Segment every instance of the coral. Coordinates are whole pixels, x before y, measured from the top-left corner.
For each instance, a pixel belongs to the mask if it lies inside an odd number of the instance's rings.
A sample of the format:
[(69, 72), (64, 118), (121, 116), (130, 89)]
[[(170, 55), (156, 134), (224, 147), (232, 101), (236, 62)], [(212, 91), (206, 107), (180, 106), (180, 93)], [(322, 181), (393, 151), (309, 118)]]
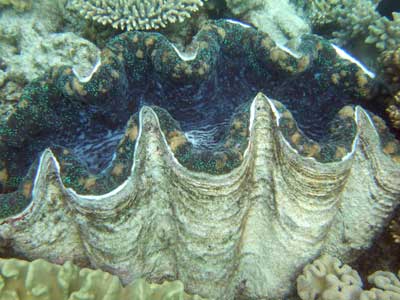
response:
[[(0, 48), (0, 54), (3, 58), (7, 69), (5, 73), (7, 80), (16, 79), (28, 82), (47, 73), (53, 67), (65, 65), (73, 65), (75, 70), (84, 77), (85, 73), (89, 72), (97, 62), (99, 58), (99, 51), (97, 47), (88, 41), (79, 37), (72, 33), (65, 33), (51, 34), (45, 37), (40, 37), (32, 43), (31, 36), (22, 31), (17, 34), (23, 39), (15, 42), (23, 49), (23, 53), (16, 54), (14, 49), (10, 49)], [(30, 40), (23, 40), (28, 36)], [(3, 35), (3, 38), (8, 38)]]
[[(400, 13), (393, 12), (393, 20), (381, 16), (375, 8), (380, 1), (364, 0), (319, 0), (317, 1), (309, 1), (306, 5), (309, 17), (315, 30), (322, 33), (331, 33), (331, 38), (332, 36), (337, 44), (344, 45), (350, 45), (355, 42), (356, 44), (361, 40), (361, 47), (367, 48), (368, 44), (373, 44), (379, 56), (383, 51), (396, 49), (400, 42)], [(365, 57), (365, 59), (374, 59), (374, 57)], [(367, 50), (366, 52), (372, 52)]]
[(226, 2), (227, 6), (231, 12), (235, 15), (240, 15), (242, 16), (247, 13), (251, 11), (259, 8), (263, 6), (264, 2), (264, 0), (247, 1), (235, 0), (227, 0)]
[(0, 19), (0, 55), (3, 65), (1, 69), (4, 70), (4, 81), (25, 82), (29, 82), (36, 78), (47, 74), (52, 67), (66, 65), (71, 65), (78, 69), (91, 69), (98, 59), (99, 51), (95, 45), (71, 32), (65, 33), (57, 33), (61, 28), (63, 22), (62, 15), (64, 12), (61, 5), (62, 0), (41, 0), (34, 3), (32, 9), (28, 12), (21, 14), (11, 10), (2, 12)]
[(386, 112), (392, 125), (396, 129), (400, 129), (400, 47), (397, 48), (385, 50), (380, 57), (379, 62), (381, 63), (383, 70), (383, 76), (385, 80), (388, 84), (389, 89), (392, 95), (386, 99)]
[(400, 91), (400, 46), (395, 47), (397, 48), (389, 49), (383, 51), (379, 58), (379, 63), (381, 64), (385, 81), (391, 86), (393, 91)]
[(203, 5), (203, 0), (147, 0), (143, 1), (139, 0), (127, 0), (117, 1), (109, 0), (105, 1), (85, 0), (71, 0), (72, 7), (76, 9), (87, 18), (92, 19), (104, 25), (110, 24), (115, 28), (130, 30), (142, 30), (157, 29), (161, 27), (165, 27), (168, 23), (173, 23), (177, 21), (181, 22), (186, 18), (190, 17), (190, 14), (198, 10), (198, 7)]
[(14, 8), (21, 11), (25, 10), (30, 9), (32, 5), (32, 1), (30, 0), (0, 0), (0, 7), (3, 6), (12, 5), (13, 7)]
[(385, 50), (382, 54), (380, 58), (380, 62), (383, 68), (383, 76), (388, 84), (392, 96), (387, 98), (386, 103), (387, 103), (386, 112), (392, 125), (396, 129), (400, 129), (400, 48), (398, 47), (394, 49)]
[(395, 243), (400, 243), (400, 221), (398, 217), (392, 220), (390, 224), (390, 232), (393, 239)]
[(394, 98), (394, 104), (390, 104), (386, 109), (386, 112), (393, 127), (393, 128), (398, 129), (400, 129), (400, 94), (400, 90), (399, 92)]
[(393, 21), (385, 17), (381, 17), (376, 8), (379, 1), (363, 0), (319, 0), (317, 1), (309, 1), (307, 5), (309, 16), (315, 31), (325, 34), (332, 32), (331, 36), (335, 43), (349, 47), (353, 53), (359, 53), (364, 61), (369, 62), (369, 64), (377, 70), (377, 75), (383, 78), (386, 82), (393, 97), (384, 99), (388, 116), (394, 129), (399, 129), (400, 123), (399, 107), (395, 100), (400, 89), (399, 68), (400, 21), (400, 13), (393, 12)]
[(350, 266), (342, 264), (338, 259), (328, 255), (324, 255), (312, 263), (305, 266), (302, 273), (297, 279), (297, 288), (298, 294), (302, 300), (337, 300), (341, 299), (352, 300), (396, 300), (400, 299), (400, 280), (396, 275), (390, 272), (378, 271), (368, 277), (368, 282), (375, 287), (369, 290), (362, 290), (363, 285), (357, 271), (353, 270)]
[(96, 64), (99, 54), (98, 48), (90, 42), (71, 32), (65, 33), (60, 33), (64, 24), (64, 17), (63, 0), (42, 0), (33, 2), (31, 10), (21, 13), (11, 9), (2, 10), (0, 17), (0, 119), (3, 119), (15, 109), (24, 88), (27, 83), (48, 73), (53, 66), (72, 65), (82, 76)]
[(310, 264), (306, 265), (303, 270), (303, 273), (297, 279), (297, 288), (298, 294), (302, 300), (351, 300), (358, 299), (362, 291), (362, 282), (357, 272), (347, 265), (341, 263), (339, 259), (328, 255), (324, 255)]
[(353, 63), (339, 56), (330, 43), (314, 36), (304, 36), (293, 51), (279, 47), (265, 34), (235, 22), (222, 20), (206, 24), (184, 51), (178, 51), (161, 33), (127, 32), (110, 41), (101, 53), (101, 63), (85, 78), (78, 78), (71, 67), (57, 68), (25, 89), (17, 108), (0, 128), (0, 181), (5, 192), (0, 197), (1, 224), (0, 229), (1, 252), (8, 255), (18, 255), (33, 259), (41, 257), (54, 262), (72, 261), (109, 271), (127, 283), (141, 276), (158, 283), (162, 279), (181, 280), (188, 292), (216, 299), (253, 298), (283, 298), (293, 292), (293, 276), (303, 266), (321, 253), (335, 253), (347, 262), (371, 244), (371, 240), (380, 232), (398, 203), (400, 192), (399, 144), (388, 133), (383, 121), (357, 105), (373, 96), (377, 83)]
[(309, 12), (310, 19), (314, 27), (318, 30), (326, 27), (332, 29), (332, 36), (341, 44), (347, 43), (345, 41), (350, 41), (357, 37), (367, 37), (369, 33), (368, 29), (375, 21), (380, 19), (380, 15), (375, 9), (376, 4), (369, 0), (319, 0), (315, 1), (308, 1), (307, 7)]
[(388, 18), (384, 17), (378, 18), (375, 22), (371, 22), (370, 26), (368, 27), (369, 31), (369, 35), (365, 41), (366, 43), (375, 44), (378, 49), (382, 51), (385, 50), (397, 48), (400, 42), (400, 13), (393, 12), (393, 20), (389, 20)]
[(161, 284), (149, 284), (143, 279), (139, 279), (125, 287), (122, 286), (118, 278), (100, 270), (80, 269), (75, 265), (70, 262), (66, 262), (61, 266), (47, 262), (41, 259), (31, 262), (15, 259), (0, 259), (0, 280), (1, 284), (0, 295), (0, 300), (20, 300), (35, 299), (39, 300), (50, 299), (64, 300), (83, 299), (99, 300), (103, 299), (112, 300), (145, 300), (192, 299), (202, 300), (197, 296), (192, 296), (185, 293), (181, 282), (177, 281), (170, 282), (166, 281)]
[(261, 31), (266, 33), (275, 41), (281, 44), (285, 44), (288, 40), (311, 32), (310, 26), (306, 22), (300, 11), (296, 11), (295, 7), (287, 0), (260, 0), (256, 1), (252, 0), (241, 1), (235, 0), (227, 0), (227, 5), (229, 9), (233, 14), (241, 19), (254, 25)]
[(378, 271), (368, 277), (368, 282), (378, 288), (373, 288), (368, 291), (363, 291), (360, 297), (360, 300), (400, 300), (400, 281), (398, 277), (394, 274), (390, 272)]

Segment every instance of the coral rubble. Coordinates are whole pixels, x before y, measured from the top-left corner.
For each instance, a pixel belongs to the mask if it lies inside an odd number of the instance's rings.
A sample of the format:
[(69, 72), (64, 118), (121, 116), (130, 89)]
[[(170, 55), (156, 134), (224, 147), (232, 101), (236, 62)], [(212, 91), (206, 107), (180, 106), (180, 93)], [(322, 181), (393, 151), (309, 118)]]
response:
[[(54, 262), (72, 261), (105, 270), (117, 275), (126, 283), (141, 277), (157, 282), (165, 279), (182, 281), (187, 292), (209, 298), (278, 299), (293, 293), (294, 274), (321, 253), (334, 253), (347, 262), (354, 259), (359, 251), (368, 247), (373, 239), (384, 227), (397, 205), (400, 194), (400, 148), (380, 118), (357, 106), (372, 97), (379, 85), (356, 64), (340, 57), (330, 43), (314, 36), (304, 36), (294, 51), (276, 45), (267, 35), (236, 22), (221, 20), (207, 24), (195, 37), (192, 43), (183, 53), (158, 33), (128, 32), (113, 39), (102, 52), (99, 63), (88, 76), (82, 77), (71, 67), (56, 68), (42, 79), (32, 82), (26, 89), (15, 112), (0, 127), (0, 182), (5, 193), (0, 196), (0, 236), (2, 253), (24, 256), (29, 259), (44, 258)], [(107, 158), (98, 158), (106, 148), (112, 149)], [(91, 138), (101, 145), (90, 144)]]

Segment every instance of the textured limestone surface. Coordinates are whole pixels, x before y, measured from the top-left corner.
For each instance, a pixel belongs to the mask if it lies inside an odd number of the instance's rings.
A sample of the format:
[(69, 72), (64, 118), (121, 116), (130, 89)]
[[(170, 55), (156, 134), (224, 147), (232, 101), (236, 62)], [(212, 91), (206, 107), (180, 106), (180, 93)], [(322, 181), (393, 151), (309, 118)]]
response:
[(160, 127), (158, 115), (149, 106), (141, 109), (132, 167), (129, 176), (116, 188), (104, 194), (83, 195), (65, 187), (60, 174), (60, 165), (50, 149), (42, 154), (34, 182), (31, 204), (22, 212), (3, 220), (0, 226), (0, 237), (14, 252), (23, 254), (30, 259), (39, 257), (58, 262), (71, 260), (101, 268), (119, 276), (126, 283), (143, 276), (154, 281), (166, 279), (183, 281), (187, 292), (210, 298), (233, 299), (240, 296), (249, 299), (280, 299), (294, 293), (295, 276), (305, 264), (319, 256), (321, 252), (333, 254), (348, 262), (356, 252), (369, 246), (375, 235), (381, 231), (398, 202), (400, 191), (400, 165), (382, 151), (380, 138), (371, 117), (360, 107), (345, 110), (340, 114), (349, 115), (355, 121), (357, 131), (350, 151), (341, 160), (323, 163), (301, 155), (289, 144), (279, 128), (285, 114), (280, 115), (281, 105), (258, 93), (251, 105), (249, 116), (249, 140), (241, 165), (226, 174), (218, 175), (189, 171), (178, 162)]
[(71, 32), (62, 32), (63, 22), (66, 12), (64, 8), (64, 0), (39, 0), (33, 2), (32, 8), (23, 12), (17, 11), (12, 8), (1, 9), (0, 21), (0, 115), (2, 119), (10, 114), (21, 97), (23, 87), (29, 82), (48, 73), (52, 67), (72, 64), (83, 77), (93, 68), (99, 57), (99, 49), (91, 42)]
[(45, 0), (35, 1), (31, 10), (21, 13), (11, 9), (2, 10), (0, 17), (0, 56), (3, 64), (2, 70), (5, 74), (2, 75), (4, 81), (28, 82), (47, 73), (54, 66), (68, 65), (81, 66), (82, 68), (91, 69), (98, 57), (99, 51), (95, 45), (71, 32), (67, 33), (58, 33), (62, 27), (64, 10), (62, 0), (53, 1)]

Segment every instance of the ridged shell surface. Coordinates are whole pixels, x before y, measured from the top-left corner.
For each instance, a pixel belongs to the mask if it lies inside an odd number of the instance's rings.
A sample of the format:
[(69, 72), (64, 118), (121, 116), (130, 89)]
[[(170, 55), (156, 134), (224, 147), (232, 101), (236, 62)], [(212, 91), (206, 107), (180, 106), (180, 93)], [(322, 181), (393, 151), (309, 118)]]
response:
[(84, 195), (64, 186), (58, 161), (49, 148), (41, 155), (33, 185), (32, 201), (23, 212), (3, 220), (0, 226), (0, 237), (7, 242), (8, 249), (32, 259), (39, 257), (55, 262), (70, 260), (102, 269), (118, 275), (125, 284), (141, 276), (153, 281), (181, 279), (187, 292), (214, 299), (233, 299), (240, 296), (249, 299), (282, 299), (294, 291), (295, 278), (305, 264), (319, 256), (321, 252), (328, 253), (347, 261), (358, 251), (369, 246), (375, 235), (380, 232), (398, 203), (400, 192), (400, 164), (383, 152), (381, 140), (372, 117), (359, 106), (345, 110), (356, 126), (356, 132), (350, 143), (352, 148), (339, 160), (324, 163), (300, 154), (284, 135), (281, 126), (283, 115), (280, 103), (259, 93), (251, 103), (248, 117), (249, 137), (240, 165), (228, 173), (217, 175), (191, 171), (178, 162), (161, 127), (157, 113), (149, 106), (142, 107), (139, 116), (139, 127), (129, 176), (116, 188), (104, 194)]

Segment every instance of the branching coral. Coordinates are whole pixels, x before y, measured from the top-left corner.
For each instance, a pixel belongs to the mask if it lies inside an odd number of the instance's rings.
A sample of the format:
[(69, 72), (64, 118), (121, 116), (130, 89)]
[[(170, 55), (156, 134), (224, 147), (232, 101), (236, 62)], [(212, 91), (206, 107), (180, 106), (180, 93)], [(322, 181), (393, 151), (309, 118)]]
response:
[[(393, 20), (381, 16), (376, 9), (377, 4), (381, 1), (375, 0), (318, 0), (316, 1), (310, 1), (307, 5), (310, 19), (315, 29), (319, 32), (332, 32), (332, 36), (337, 44), (348, 44), (353, 42), (358, 45), (352, 50), (367, 53), (364, 59), (371, 60), (372, 64), (380, 63), (375, 66), (378, 74), (383, 76), (390, 89), (391, 96), (385, 99), (386, 111), (394, 128), (400, 129), (400, 107), (397, 101), (400, 89), (399, 70), (399, 64), (400, 24), (400, 14), (393, 12)], [(371, 51), (371, 45), (376, 49)]]
[[(397, 46), (396, 48), (383, 51), (379, 58), (379, 61), (383, 69), (383, 76), (385, 80), (389, 85), (392, 95), (387, 98), (387, 105), (386, 112), (394, 128), (400, 129), (400, 47)], [(399, 35), (400, 34), (400, 30), (398, 30)]]
[[(399, 43), (396, 48), (392, 49), (385, 50), (380, 57), (380, 62), (383, 68), (383, 72), (386, 82), (387, 82), (396, 90), (400, 90), (400, 48)], [(399, 32), (400, 34), (400, 29)]]
[(371, 1), (365, 0), (317, 0), (317, 1), (308, 1), (309, 16), (314, 27), (319, 28), (324, 27), (328, 27), (332, 29), (332, 35), (339, 43), (362, 35), (368, 35), (368, 26), (372, 24), (375, 20), (379, 19), (380, 15), (375, 10), (375, 6)]
[(365, 41), (367, 43), (375, 44), (378, 49), (382, 51), (386, 49), (392, 49), (398, 47), (400, 40), (400, 13), (393, 12), (393, 20), (389, 20), (387, 17), (382, 17), (372, 22), (368, 28), (369, 35)]
[(379, 1), (375, 0), (318, 0), (316, 1), (311, 1), (306, 5), (310, 19), (314, 27), (317, 31), (328, 32), (332, 32), (332, 37), (340, 44), (344, 44), (357, 38), (362, 40), (367, 44), (373, 44), (379, 52), (390, 49), (396, 48), (400, 41), (400, 14), (393, 12), (393, 20), (389, 20), (387, 17), (383, 17), (377, 12), (376, 7)]
[(63, 266), (52, 264), (41, 259), (31, 262), (15, 259), (0, 259), (0, 300), (7, 300), (49, 299), (66, 300), (82, 299), (103, 300), (122, 300), (126, 299), (133, 300), (166, 300), (170, 299), (195, 300), (200, 300), (200, 297), (186, 294), (183, 289), (183, 285), (180, 281), (166, 282), (162, 284), (149, 284), (143, 279), (137, 280), (123, 288), (118, 278), (108, 273), (99, 270), (81, 269), (70, 262), (66, 262)]
[(144, 1), (140, 0), (123, 0), (119, 1), (109, 0), (104, 1), (88, 0), (71, 0), (72, 7), (80, 11), (86, 18), (91, 19), (103, 24), (110, 24), (115, 28), (130, 30), (142, 30), (157, 29), (161, 27), (165, 27), (168, 23), (173, 23), (177, 21), (181, 22), (186, 18), (190, 17), (190, 14), (198, 10), (198, 7), (203, 5), (203, 0), (148, 0)]

